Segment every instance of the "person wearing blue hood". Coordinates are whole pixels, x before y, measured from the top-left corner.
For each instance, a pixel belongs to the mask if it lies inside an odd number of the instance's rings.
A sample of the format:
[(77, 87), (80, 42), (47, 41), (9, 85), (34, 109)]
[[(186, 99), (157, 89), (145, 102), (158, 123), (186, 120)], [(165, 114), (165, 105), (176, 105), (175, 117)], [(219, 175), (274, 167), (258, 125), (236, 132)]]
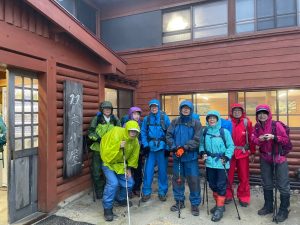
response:
[(149, 103), (150, 110), (150, 114), (144, 118), (142, 125), (141, 132), (142, 143), (143, 149), (144, 154), (148, 155), (146, 162), (144, 174), (144, 181), (142, 191), (142, 201), (145, 202), (149, 200), (151, 196), (152, 190), (151, 186), (152, 184), (154, 173), (154, 168), (156, 164), (158, 167), (158, 196), (161, 201), (166, 201), (166, 196), (168, 188), (167, 166), (168, 162), (167, 153), (169, 153), (165, 138), (166, 134), (166, 131), (170, 124), (170, 120), (166, 114), (160, 110), (160, 102), (156, 99), (152, 99)]
[(216, 203), (215, 207), (211, 209), (212, 216), (211, 220), (215, 222), (220, 221), (223, 216), (225, 209), (224, 202), (225, 204), (226, 186), (227, 182), (226, 178), (226, 174), (224, 170), (224, 164), (227, 171), (230, 165), (229, 162), (233, 154), (234, 148), (234, 144), (230, 133), (227, 129), (221, 128), (221, 124), (220, 115), (218, 111), (211, 110), (207, 113), (206, 120), (206, 124), (207, 128), (203, 131), (200, 143), (200, 155), (205, 161), (207, 175), (207, 179), (210, 187), (213, 192), (213, 196)]
[(185, 188), (185, 178), (190, 190), (190, 194), (189, 199), (191, 203), (191, 213), (195, 216), (199, 216), (199, 205), (201, 201), (200, 188), (200, 181), (198, 159), (198, 151), (200, 142), (201, 126), (200, 121), (193, 116), (194, 107), (191, 101), (183, 101), (179, 108), (180, 116), (172, 120), (171, 124), (168, 129), (166, 137), (169, 148), (176, 154), (173, 154), (173, 175), (172, 182), (174, 198), (176, 202), (170, 209), (172, 211), (177, 211), (182, 208), (186, 208), (184, 202), (185, 198), (184, 194)]

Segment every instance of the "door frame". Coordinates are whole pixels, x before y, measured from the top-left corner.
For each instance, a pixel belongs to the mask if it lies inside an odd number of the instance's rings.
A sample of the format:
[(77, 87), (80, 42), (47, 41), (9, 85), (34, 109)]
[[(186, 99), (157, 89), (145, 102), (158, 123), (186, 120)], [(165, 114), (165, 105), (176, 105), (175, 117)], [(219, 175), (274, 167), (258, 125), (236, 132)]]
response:
[[(8, 69), (7, 75), (8, 99), (8, 127), (8, 144), (9, 148), (8, 153), (8, 220), (10, 224), (17, 221), (38, 211), (38, 196), (37, 192), (38, 180), (37, 172), (38, 168), (38, 147), (33, 147), (29, 150), (25, 150), (17, 151), (15, 149), (15, 94), (15, 77), (19, 76), (31, 78), (38, 79), (37, 74), (29, 71), (17, 69), (11, 68), (13, 69)], [(27, 157), (29, 156), (33, 156), (28, 159), (28, 166), (29, 170), (28, 174), (29, 192), (29, 201), (30, 203), (23, 208), (19, 209), (20, 210), (16, 209), (16, 194), (17, 185), (15, 181), (16, 173), (16, 167), (14, 166), (15, 160), (21, 159), (23, 157)], [(33, 116), (31, 116), (31, 141), (33, 146)], [(22, 106), (24, 103), (24, 83), (22, 86)], [(31, 115), (33, 115), (33, 106), (31, 105)], [(31, 103), (33, 102), (33, 95), (31, 92)], [(24, 118), (24, 112), (22, 109), (22, 118)], [(22, 143), (24, 137), (22, 134)], [(32, 92), (34, 87), (31, 87)], [(21, 107), (24, 109), (24, 106)]]

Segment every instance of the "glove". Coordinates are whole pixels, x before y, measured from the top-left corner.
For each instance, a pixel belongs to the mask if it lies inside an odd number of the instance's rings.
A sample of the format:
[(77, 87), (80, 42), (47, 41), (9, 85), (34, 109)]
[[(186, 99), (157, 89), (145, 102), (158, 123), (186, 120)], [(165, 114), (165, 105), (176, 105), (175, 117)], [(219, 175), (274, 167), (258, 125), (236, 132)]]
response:
[(145, 147), (143, 145), (142, 150), (142, 155), (146, 157), (148, 157), (150, 151), (150, 147), (149, 146)]
[(229, 160), (230, 159), (226, 156), (222, 156), (221, 159), (223, 164), (226, 164)]
[(175, 155), (179, 158), (181, 158), (185, 151), (185, 150), (181, 145), (180, 148), (179, 146), (175, 152)]
[(205, 151), (201, 151), (199, 154), (201, 159), (202, 158), (203, 158), (204, 155), (208, 155), (207, 154)]
[(167, 159), (170, 155), (170, 151), (166, 150), (164, 150), (164, 155)]

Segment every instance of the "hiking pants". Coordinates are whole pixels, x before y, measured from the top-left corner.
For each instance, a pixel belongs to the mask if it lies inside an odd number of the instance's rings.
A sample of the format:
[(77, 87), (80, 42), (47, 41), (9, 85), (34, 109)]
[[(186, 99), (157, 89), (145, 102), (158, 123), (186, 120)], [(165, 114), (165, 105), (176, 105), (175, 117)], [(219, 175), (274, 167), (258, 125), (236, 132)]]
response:
[(152, 185), (154, 173), (154, 169), (155, 165), (158, 165), (158, 195), (166, 196), (168, 189), (168, 182), (167, 171), (168, 159), (164, 154), (164, 150), (160, 150), (158, 151), (151, 151), (149, 152), (149, 156), (147, 157), (146, 162), (144, 174), (144, 179), (143, 190), (142, 188), (143, 195), (150, 195), (152, 192)]
[(230, 163), (230, 168), (228, 174), (230, 185), (227, 182), (226, 199), (231, 199), (233, 198), (231, 189), (234, 179), (234, 174), (236, 169), (238, 177), (239, 183), (239, 185), (237, 191), (237, 196), (240, 201), (250, 204), (250, 194), (249, 173), (249, 157), (239, 158), (241, 159), (236, 159), (234, 155), (232, 156)]
[(215, 192), (220, 196), (225, 196), (226, 194), (226, 186), (227, 180), (226, 182), (226, 177), (224, 169), (218, 169), (206, 167), (207, 175), (207, 179), (209, 183), (209, 186), (213, 192)]
[[(280, 164), (275, 164), (276, 166), (276, 184), (280, 194), (287, 195), (291, 194), (290, 193), (290, 188), (288, 164), (287, 161), (284, 162)], [(273, 176), (274, 178), (273, 171), (273, 163), (266, 162), (262, 157), (260, 160), (260, 165), (262, 181), (263, 189), (266, 190), (271, 190), (273, 191), (274, 184), (273, 183)]]
[[(103, 171), (106, 178), (106, 183), (103, 194), (103, 198), (102, 202), (104, 210), (105, 209), (109, 209), (113, 208), (113, 204), (114, 200), (121, 201), (126, 199), (127, 198), (126, 189), (126, 183), (125, 174), (117, 174), (106, 166), (102, 166)], [(133, 176), (129, 178), (127, 178), (128, 192), (130, 192), (134, 184)], [(118, 190), (119, 190), (118, 194), (120, 196), (116, 196)]]
[(132, 171), (134, 179), (134, 183), (135, 182), (133, 187), (133, 191), (139, 191), (141, 190), (141, 186), (143, 177), (142, 173), (143, 167), (143, 158), (141, 154), (139, 156), (138, 162), (138, 166), (135, 170), (133, 167)]
[[(173, 173), (172, 182), (174, 199), (177, 201), (184, 201), (185, 199), (185, 181), (186, 179), (190, 190), (190, 194), (189, 199), (191, 203), (192, 206), (199, 206), (201, 201), (201, 196), (200, 181), (200, 177), (198, 161), (197, 159), (193, 160), (194, 161), (180, 162), (177, 158), (173, 160)], [(181, 181), (180, 183), (178, 182), (179, 174), (179, 162), (180, 164), (180, 177)]]
[(102, 170), (102, 161), (100, 157), (100, 153), (97, 151), (93, 151), (92, 160), (92, 177), (95, 190), (97, 196), (102, 196), (105, 184), (105, 177)]

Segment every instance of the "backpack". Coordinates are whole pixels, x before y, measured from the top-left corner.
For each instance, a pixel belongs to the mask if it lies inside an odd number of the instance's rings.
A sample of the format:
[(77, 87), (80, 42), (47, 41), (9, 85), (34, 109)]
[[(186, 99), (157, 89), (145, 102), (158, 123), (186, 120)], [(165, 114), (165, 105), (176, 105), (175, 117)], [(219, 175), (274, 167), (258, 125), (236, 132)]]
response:
[(164, 118), (166, 114), (165, 112), (161, 111), (160, 112), (160, 124), (154, 124), (150, 124), (150, 115), (147, 116), (147, 129), (148, 129), (150, 125), (153, 126), (161, 126), (164, 132), (166, 133), (167, 129), (166, 125), (165, 124)]
[(279, 144), (279, 154), (282, 156), (286, 156), (292, 149), (293, 148), (289, 134), (290, 134), (290, 129), (287, 125), (280, 121), (273, 121), (272, 119), (272, 134), (275, 135), (277, 134), (276, 129), (276, 123), (280, 123), (285, 130), (286, 133), (289, 139), (287, 143), (288, 144)]
[[(226, 129), (222, 127), (219, 129), (220, 135), (214, 135), (208, 134), (209, 135), (215, 137), (221, 137), (226, 148), (227, 148), (225, 137), (225, 134), (224, 129)], [(208, 128), (206, 126), (203, 132), (204, 142), (204, 148), (206, 152), (205, 142), (206, 144), (205, 139), (206, 135), (207, 135)]]
[[(248, 119), (247, 118), (243, 118), (244, 128), (245, 126), (246, 140), (246, 144), (249, 149), (249, 145), (248, 132)], [(231, 118), (228, 118), (229, 121), (231, 121)]]

